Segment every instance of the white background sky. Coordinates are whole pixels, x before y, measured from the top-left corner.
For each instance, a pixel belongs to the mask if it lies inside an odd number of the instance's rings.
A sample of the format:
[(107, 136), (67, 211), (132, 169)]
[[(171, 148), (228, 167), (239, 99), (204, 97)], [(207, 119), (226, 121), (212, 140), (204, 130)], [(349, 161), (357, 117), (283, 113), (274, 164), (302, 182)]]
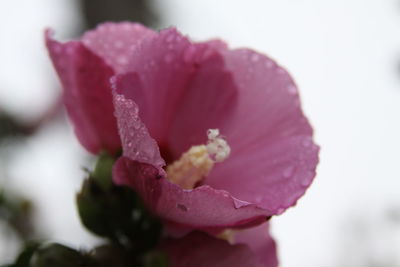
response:
[[(163, 15), (162, 21), (165, 26), (174, 25), (197, 41), (218, 37), (224, 39), (233, 47), (250, 47), (267, 54), (287, 68), (299, 85), (304, 110), (314, 127), (316, 140), (321, 146), (321, 159), (316, 180), (296, 207), (273, 219), (273, 232), (278, 242), (282, 267), (337, 266), (400, 266), (400, 122), (400, 0), (338, 0), (334, 1), (290, 0), (245, 0), (157, 0), (157, 7)], [(79, 26), (79, 19), (74, 13), (74, 1), (35, 0), (2, 0), (0, 6), (0, 105), (27, 118), (37, 116), (57, 95), (57, 83), (42, 43), (42, 30), (46, 25), (55, 28), (60, 36), (65, 36), (69, 30)], [(80, 246), (85, 245), (89, 235), (80, 228), (74, 209), (74, 194), (80, 186), (81, 169), (85, 156), (68, 128), (53, 126), (43, 130), (19, 150), (0, 160), (0, 174), (5, 163), (12, 167), (5, 182), (37, 199), (42, 228), (50, 232), (51, 238)], [(0, 241), (0, 263), (2, 246)]]

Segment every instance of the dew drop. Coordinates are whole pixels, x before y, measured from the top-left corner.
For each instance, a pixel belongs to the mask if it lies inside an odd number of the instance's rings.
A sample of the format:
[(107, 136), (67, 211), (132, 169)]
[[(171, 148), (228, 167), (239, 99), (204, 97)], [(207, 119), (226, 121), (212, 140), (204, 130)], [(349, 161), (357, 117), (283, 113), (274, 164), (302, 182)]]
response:
[(88, 46), (92, 44), (92, 40), (90, 39), (85, 39), (84, 41), (84, 45), (85, 44)]
[[(311, 179), (308, 179), (304, 178), (300, 180), (300, 184), (305, 187), (308, 186), (309, 186), (310, 180)], [(306, 177), (308, 178), (308, 177), (312, 175), (311, 172), (308, 172)]]
[(293, 95), (296, 95), (297, 93), (297, 89), (295, 85), (291, 84), (290, 84), (287, 89), (288, 89), (288, 92)]
[(255, 53), (253, 54), (252, 54), (250, 59), (251, 59), (252, 62), (257, 62), (259, 59), (259, 55)]
[(270, 69), (271, 68), (272, 68), (274, 64), (273, 63), (271, 60), (266, 60), (265, 63), (266, 68)]
[(284, 178), (289, 178), (293, 175), (294, 171), (294, 166), (290, 166), (288, 167), (284, 170), (282, 175), (283, 175)]
[(127, 63), (128, 61), (126, 57), (125, 56), (121, 56), (117, 58), (117, 62), (120, 64), (122, 64), (122, 65)]
[(123, 29), (121, 30), (130, 31), (131, 29), (131, 25), (129, 24), (123, 24), (121, 28)]
[(134, 210), (131, 214), (132, 219), (135, 221), (137, 221), (141, 216), (141, 211), (137, 210)]
[(179, 203), (175, 206), (178, 206), (176, 207), (185, 212), (189, 211), (188, 210), (188, 208), (184, 205)]
[(140, 24), (134, 24), (132, 28), (135, 30), (142, 30), (142, 28), (143, 26), (138, 25)]
[(136, 130), (140, 129), (140, 124), (137, 122), (136, 121), (133, 125)]
[(257, 203), (261, 203), (262, 199), (262, 197), (260, 196), (256, 196), (255, 199), (256, 204)]
[(280, 75), (282, 75), (286, 73), (286, 71), (282, 68), (280, 66), (277, 70), (277, 73)]

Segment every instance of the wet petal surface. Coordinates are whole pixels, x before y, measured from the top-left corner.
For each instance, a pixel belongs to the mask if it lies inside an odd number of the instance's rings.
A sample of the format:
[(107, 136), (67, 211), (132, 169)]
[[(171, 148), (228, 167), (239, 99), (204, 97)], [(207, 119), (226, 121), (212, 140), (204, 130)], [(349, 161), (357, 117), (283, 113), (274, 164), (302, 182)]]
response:
[(86, 48), (82, 43), (75, 41), (61, 43), (54, 40), (50, 37), (50, 32), (46, 33), (46, 42), (51, 58), (63, 85), (63, 98), (69, 117), (73, 123), (75, 132), (82, 145), (89, 151), (96, 154), (103, 150), (113, 153), (117, 152), (121, 149), (121, 145), (114, 114), (114, 109), (112, 101), (111, 87), (109, 80), (114, 73), (113, 69), (109, 66), (99, 57)]

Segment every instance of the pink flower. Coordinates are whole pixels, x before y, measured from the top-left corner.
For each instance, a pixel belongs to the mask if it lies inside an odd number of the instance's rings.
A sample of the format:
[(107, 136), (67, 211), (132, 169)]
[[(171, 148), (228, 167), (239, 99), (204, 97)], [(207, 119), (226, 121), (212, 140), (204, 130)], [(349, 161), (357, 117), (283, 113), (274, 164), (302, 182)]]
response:
[(60, 43), (47, 36), (47, 45), (52, 59), (63, 84), (66, 107), (80, 141), (92, 154), (104, 149), (114, 154), (122, 147), (123, 154), (114, 166), (114, 181), (118, 184), (128, 185), (136, 190), (150, 209), (164, 220), (170, 233), (177, 235), (196, 229), (215, 234), (227, 228), (242, 229), (261, 224), (273, 215), (279, 214), (294, 204), (303, 195), (315, 176), (319, 148), (313, 143), (311, 127), (301, 109), (296, 86), (287, 72), (266, 56), (248, 49), (231, 50), (221, 41), (210, 41), (202, 43), (192, 43), (174, 29), (167, 29), (158, 33), (137, 24), (123, 23), (106, 23), (87, 33), (78, 41)]
[(89, 151), (95, 154), (105, 150), (113, 154), (121, 150), (121, 144), (115, 117), (110, 83), (110, 78), (114, 75), (122, 72), (127, 64), (127, 56), (141, 40), (149, 36), (155, 35), (156, 33), (138, 24), (125, 23), (117, 24), (108, 23), (101, 26), (95, 31), (90, 31), (84, 34), (80, 41), (72, 41), (64, 43), (60, 43), (50, 38), (51, 31), (46, 31), (46, 42), (51, 58), (63, 85), (63, 98), (69, 117), (73, 123), (75, 132), (82, 145)]
[(197, 267), (246, 267), (250, 266), (255, 267), (276, 267), (278, 263), (276, 252), (276, 247), (275, 243), (268, 233), (268, 224), (266, 223), (260, 226), (245, 230), (239, 232), (229, 244), (226, 240), (217, 239), (200, 232), (193, 232), (183, 238), (177, 239), (169, 239), (164, 241), (162, 247), (168, 256), (171, 266), (176, 267), (184, 267), (188, 266)]

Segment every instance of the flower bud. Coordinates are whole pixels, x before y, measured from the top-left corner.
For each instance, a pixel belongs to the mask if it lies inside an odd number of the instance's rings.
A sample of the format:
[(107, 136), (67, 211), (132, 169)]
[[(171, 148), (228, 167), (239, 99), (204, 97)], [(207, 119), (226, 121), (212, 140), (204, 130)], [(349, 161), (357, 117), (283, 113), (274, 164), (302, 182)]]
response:
[(62, 267), (89, 267), (94, 265), (90, 258), (75, 250), (65, 246), (58, 244), (52, 243), (54, 244), (49, 244), (43, 245), (37, 249), (30, 261), (30, 267), (55, 267), (53, 266)]
[(100, 236), (105, 237), (120, 245), (137, 252), (143, 252), (154, 247), (157, 243), (159, 239), (161, 231), (161, 223), (145, 209), (136, 193), (131, 189), (127, 187), (117, 186), (111, 182), (111, 171), (114, 159), (106, 155), (103, 155), (99, 157), (95, 170), (83, 183), (81, 191), (77, 195), (77, 202), (79, 215), (84, 226), (92, 232)]
[(106, 190), (112, 186), (112, 169), (113, 165), (115, 162), (115, 157), (111, 156), (107, 153), (103, 152), (104, 153), (101, 153), (96, 163), (95, 169), (91, 175), (104, 190)]

